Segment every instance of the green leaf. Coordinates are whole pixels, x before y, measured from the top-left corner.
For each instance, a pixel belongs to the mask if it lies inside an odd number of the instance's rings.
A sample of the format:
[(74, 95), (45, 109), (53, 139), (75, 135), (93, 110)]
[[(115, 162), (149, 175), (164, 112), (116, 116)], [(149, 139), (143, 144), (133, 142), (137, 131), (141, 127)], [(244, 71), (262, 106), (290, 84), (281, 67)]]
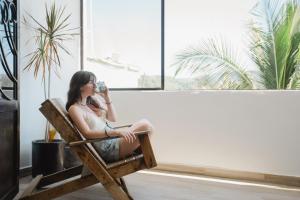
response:
[[(245, 70), (237, 61), (231, 48), (227, 46), (225, 42), (221, 40), (214, 39), (210, 39), (206, 42), (202, 42), (198, 47), (191, 47), (184, 50), (180, 53), (176, 55), (176, 64), (173, 65), (177, 66), (175, 76), (182, 71), (187, 70), (191, 72), (191, 74), (197, 75), (200, 77), (204, 75), (209, 80), (211, 85), (218, 87), (222, 85), (230, 87), (234, 85), (234, 86), (234, 88), (238, 88), (235, 85), (240, 83), (243, 89), (249, 89), (254, 87), (251, 77), (250, 73)], [(229, 83), (233, 84), (224, 84), (224, 82)], [(232, 89), (231, 87), (226, 89)]]
[(50, 73), (53, 69), (58, 76), (57, 67), (61, 67), (61, 56), (58, 52), (61, 50), (65, 52), (69, 55), (72, 55), (66, 48), (63, 44), (64, 41), (71, 40), (75, 35), (79, 34), (73, 31), (79, 28), (69, 28), (70, 24), (69, 21), (71, 14), (65, 14), (67, 8), (64, 6), (57, 7), (54, 1), (50, 6), (45, 5), (45, 27), (31, 15), (27, 12), (27, 16), (35, 23), (31, 25), (25, 17), (23, 21), (27, 23), (27, 25), (33, 28), (35, 35), (32, 37), (35, 41), (37, 46), (35, 51), (28, 54), (26, 56), (30, 57), (29, 61), (24, 69), (30, 70), (33, 65), (34, 71), (34, 77), (36, 78), (40, 70), (42, 74), (42, 79), (46, 78), (46, 72)]

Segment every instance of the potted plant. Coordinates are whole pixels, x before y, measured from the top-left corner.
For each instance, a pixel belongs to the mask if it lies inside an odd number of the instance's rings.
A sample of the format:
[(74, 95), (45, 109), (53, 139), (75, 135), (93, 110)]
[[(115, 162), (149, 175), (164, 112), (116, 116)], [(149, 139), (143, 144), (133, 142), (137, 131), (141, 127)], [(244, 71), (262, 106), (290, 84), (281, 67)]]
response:
[[(79, 35), (75, 31), (76, 28), (69, 28), (70, 24), (68, 21), (71, 15), (72, 14), (65, 15), (65, 11), (66, 7), (64, 6), (57, 7), (54, 2), (49, 8), (46, 3), (45, 8), (45, 22), (43, 23), (35, 19), (31, 14), (27, 13), (27, 15), (24, 19), (24, 24), (31, 29), (34, 33), (32, 38), (36, 46), (34, 50), (25, 57), (29, 57), (29, 61), (24, 70), (30, 71), (32, 68), (34, 72), (34, 78), (36, 79), (40, 71), (42, 75), (42, 82), (44, 89), (44, 94), (45, 100), (51, 98), (51, 76), (53, 72), (59, 77), (58, 69), (61, 67), (61, 56), (60, 52), (64, 52), (70, 55), (70, 53), (64, 45), (63, 42), (73, 39), (75, 35)], [(63, 169), (64, 144), (62, 140), (55, 140), (54, 137), (56, 131), (50, 125), (47, 120), (45, 131), (45, 138), (42, 140), (36, 140), (32, 142), (32, 175), (43, 174), (43, 175), (50, 174)]]

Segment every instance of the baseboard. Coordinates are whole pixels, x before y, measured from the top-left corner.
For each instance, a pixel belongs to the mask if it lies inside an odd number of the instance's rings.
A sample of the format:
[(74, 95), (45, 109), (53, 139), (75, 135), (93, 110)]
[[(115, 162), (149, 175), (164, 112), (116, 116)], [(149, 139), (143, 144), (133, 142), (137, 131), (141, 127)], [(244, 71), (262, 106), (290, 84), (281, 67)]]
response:
[[(159, 163), (158, 166), (151, 170), (158, 171), (166, 171), (170, 172), (183, 173), (208, 176), (213, 177), (226, 178), (240, 180), (260, 182), (267, 183), (283, 185), (300, 187), (300, 177), (288, 176), (269, 174), (254, 172), (231, 170), (219, 168), (207, 167), (197, 167), (175, 164), (167, 164)], [(32, 166), (28, 166), (20, 169), (20, 178), (31, 175)]]
[(20, 178), (28, 176), (32, 174), (32, 166), (28, 166), (20, 168), (19, 173)]
[(268, 174), (253, 172), (240, 171), (224, 169), (220, 168), (204, 167), (195, 167), (183, 165), (175, 164), (166, 164), (160, 163), (157, 167), (152, 170), (173, 172), (180, 173), (184, 173), (214, 177), (233, 179), (249, 181), (261, 182), (266, 183), (276, 184), (288, 186), (293, 186), (300, 187), (300, 177), (288, 176)]

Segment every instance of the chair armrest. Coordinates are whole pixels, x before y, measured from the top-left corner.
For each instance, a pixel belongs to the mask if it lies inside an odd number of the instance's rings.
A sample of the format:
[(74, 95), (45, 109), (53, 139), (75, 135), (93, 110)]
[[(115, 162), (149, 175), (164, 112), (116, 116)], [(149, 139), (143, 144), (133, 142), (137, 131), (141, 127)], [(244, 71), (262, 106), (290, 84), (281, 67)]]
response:
[(127, 127), (131, 127), (133, 125), (131, 124), (127, 124), (129, 125), (125, 125), (113, 127), (115, 129), (123, 128)]
[[(72, 146), (82, 145), (88, 143), (96, 142), (99, 141), (113, 139), (122, 137), (120, 136), (115, 136), (113, 137), (109, 137), (99, 138), (91, 139), (76, 141), (71, 142), (67, 143), (67, 146), (73, 147)], [(149, 131), (141, 131), (137, 132), (134, 132), (134, 134), (138, 136), (148, 134)]]

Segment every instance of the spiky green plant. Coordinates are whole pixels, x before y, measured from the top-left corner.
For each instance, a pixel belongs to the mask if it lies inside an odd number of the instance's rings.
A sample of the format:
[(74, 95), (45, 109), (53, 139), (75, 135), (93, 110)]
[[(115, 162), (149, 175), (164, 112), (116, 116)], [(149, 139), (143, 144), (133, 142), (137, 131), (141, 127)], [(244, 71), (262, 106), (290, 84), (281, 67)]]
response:
[(175, 75), (186, 69), (193, 74), (205, 74), (206, 79), (211, 80), (210, 84), (215, 88), (236, 89), (300, 89), (300, 51), (300, 10), (299, 1), (291, 0), (284, 3), (279, 0), (261, 0), (253, 9), (252, 13), (253, 19), (249, 25), (250, 33), (250, 45), (249, 54), (253, 62), (256, 64), (257, 72), (252, 72), (238, 62), (238, 57), (224, 41), (216, 39), (210, 39), (206, 42), (204, 42), (198, 47), (191, 47), (184, 50), (176, 56), (177, 61), (175, 65), (177, 68)]
[[(45, 85), (47, 71), (48, 73), (48, 83), (49, 83), (52, 69), (59, 77), (58, 68), (62, 67), (61, 66), (61, 57), (60, 50), (70, 55), (70, 53), (64, 45), (63, 42), (73, 39), (75, 35), (78, 35), (78, 33), (73, 31), (78, 28), (69, 28), (70, 24), (68, 21), (71, 15), (71, 14), (65, 16), (65, 12), (66, 6), (57, 7), (54, 2), (49, 9), (46, 3), (45, 7), (46, 15), (45, 17), (46, 21), (45, 25), (43, 25), (30, 14), (28, 12), (27, 14), (29, 18), (35, 24), (31, 24), (24, 16), (24, 24), (33, 29), (34, 33), (33, 38), (35, 42), (36, 48), (34, 51), (26, 55), (26, 57), (29, 57), (29, 61), (23, 70), (31, 70), (32, 66), (34, 69), (34, 76), (36, 79), (40, 70), (42, 71), (42, 79)], [(48, 84), (48, 97), (45, 89), (45, 98), (50, 98), (50, 84)]]
[[(23, 23), (32, 30), (34, 34), (32, 38), (36, 47), (34, 51), (26, 55), (29, 59), (28, 63), (23, 69), (30, 71), (33, 67), (34, 75), (35, 80), (41, 70), (42, 76), (42, 81), (44, 88), (44, 95), (45, 99), (50, 98), (51, 94), (51, 75), (52, 69), (58, 77), (60, 77), (57, 69), (61, 68), (61, 60), (62, 52), (64, 52), (68, 55), (71, 55), (67, 48), (64, 46), (64, 42), (73, 39), (75, 35), (79, 35), (75, 30), (79, 28), (70, 28), (69, 17), (70, 19), (71, 14), (65, 15), (66, 6), (57, 7), (54, 2), (49, 8), (45, 3), (45, 22), (44, 24), (35, 19), (31, 14), (27, 13), (26, 12), (27, 16), (23, 18)], [(46, 131), (45, 138), (48, 142), (48, 131), (49, 127), (48, 122), (46, 126)]]

